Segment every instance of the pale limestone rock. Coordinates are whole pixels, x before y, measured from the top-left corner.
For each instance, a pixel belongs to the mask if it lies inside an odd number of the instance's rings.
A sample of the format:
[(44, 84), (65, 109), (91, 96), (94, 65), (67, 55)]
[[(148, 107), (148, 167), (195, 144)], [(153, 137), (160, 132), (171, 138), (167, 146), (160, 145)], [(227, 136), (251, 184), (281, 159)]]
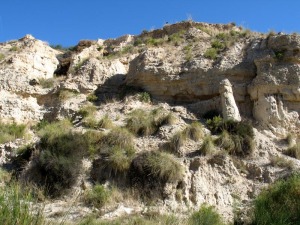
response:
[(13, 121), (19, 123), (25, 123), (31, 121), (37, 121), (42, 119), (44, 111), (42, 107), (38, 104), (37, 99), (33, 97), (22, 97), (16, 94), (1, 90), (0, 93), (0, 110), (1, 120), (4, 121)]
[(227, 79), (225, 79), (220, 83), (219, 92), (220, 90), (222, 109), (222, 114), (224, 119), (227, 120), (241, 121), (241, 117), (233, 95), (232, 86), (229, 80)]
[(78, 86), (78, 90), (85, 92), (95, 91), (99, 85), (104, 85), (111, 80), (110, 86), (111, 84), (111, 91), (117, 91), (112, 88), (115, 84), (117, 89), (117, 85), (123, 82), (124, 75), (128, 72), (125, 66), (117, 59), (111, 61), (105, 60), (99, 60), (95, 58), (91, 58), (86, 60), (78, 70), (74, 74), (70, 74), (67, 82), (76, 84)]

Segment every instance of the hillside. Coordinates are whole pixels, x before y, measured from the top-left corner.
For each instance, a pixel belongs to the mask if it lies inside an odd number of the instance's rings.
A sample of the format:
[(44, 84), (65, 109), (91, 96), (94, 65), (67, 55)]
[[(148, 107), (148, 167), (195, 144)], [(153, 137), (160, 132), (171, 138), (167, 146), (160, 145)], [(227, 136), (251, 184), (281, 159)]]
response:
[(300, 36), (296, 34), (271, 33), (265, 34), (250, 31), (232, 24), (211, 24), (186, 21), (167, 25), (161, 29), (143, 32), (138, 36), (126, 35), (116, 39), (100, 40), (82, 40), (74, 47), (65, 49), (60, 46), (52, 46), (29, 35), (18, 40), (0, 43), (0, 138), (2, 186), (9, 188), (12, 181), (30, 189), (34, 194), (33, 212), (40, 209), (45, 218), (55, 224), (61, 221), (78, 225), (84, 218), (92, 215), (96, 218), (109, 221), (129, 215), (172, 214), (183, 220), (205, 204), (213, 206), (225, 222), (241, 221), (249, 225), (252, 203), (262, 190), (279, 179), (288, 177), (300, 168)]

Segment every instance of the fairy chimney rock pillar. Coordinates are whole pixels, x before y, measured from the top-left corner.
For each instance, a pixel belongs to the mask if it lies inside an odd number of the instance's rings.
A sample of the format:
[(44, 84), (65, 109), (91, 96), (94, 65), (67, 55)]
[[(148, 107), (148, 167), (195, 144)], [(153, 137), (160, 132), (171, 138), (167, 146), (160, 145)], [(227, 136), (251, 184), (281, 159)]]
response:
[(229, 80), (227, 79), (225, 79), (220, 82), (219, 91), (221, 97), (222, 113), (224, 119), (227, 120), (241, 121), (241, 117), (237, 106), (233, 95), (232, 86)]

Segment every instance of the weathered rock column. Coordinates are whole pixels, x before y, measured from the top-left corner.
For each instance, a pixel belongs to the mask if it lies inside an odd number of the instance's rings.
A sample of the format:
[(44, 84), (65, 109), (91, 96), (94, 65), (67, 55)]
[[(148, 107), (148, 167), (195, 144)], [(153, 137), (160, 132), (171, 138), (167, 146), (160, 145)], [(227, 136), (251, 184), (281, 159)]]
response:
[(237, 106), (233, 95), (232, 86), (229, 80), (227, 79), (225, 79), (220, 82), (219, 91), (221, 97), (222, 113), (223, 118), (226, 120), (230, 119), (236, 121), (241, 121), (241, 117)]

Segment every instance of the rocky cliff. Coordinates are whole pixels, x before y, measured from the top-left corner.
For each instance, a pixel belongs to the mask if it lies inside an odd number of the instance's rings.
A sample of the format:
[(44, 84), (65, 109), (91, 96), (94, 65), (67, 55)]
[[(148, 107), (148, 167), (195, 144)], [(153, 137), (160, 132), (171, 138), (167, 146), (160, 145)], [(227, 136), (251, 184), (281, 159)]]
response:
[[(300, 36), (296, 34), (262, 34), (249, 31), (231, 24), (227, 25), (199, 23), (189, 21), (165, 26), (161, 29), (145, 32), (137, 36), (126, 35), (116, 39), (89, 41), (82, 41), (72, 49), (53, 49), (48, 44), (28, 35), (18, 40), (0, 44), (0, 114), (2, 123), (11, 123), (26, 124), (31, 133), (31, 138), (23, 140), (22, 144), (38, 142), (39, 138), (31, 126), (41, 121), (53, 121), (68, 118), (73, 122), (74, 130), (85, 133), (87, 122), (82, 115), (82, 110), (93, 103), (95, 111), (92, 117), (96, 120), (107, 116), (115, 126), (126, 126), (128, 119), (136, 109), (146, 111), (161, 108), (174, 114), (176, 122), (171, 125), (162, 125), (154, 134), (134, 137), (134, 147), (138, 153), (161, 149), (177, 132), (184, 132), (185, 127), (193, 121), (203, 122), (209, 112), (222, 115), (224, 119), (236, 121), (249, 121), (254, 127), (254, 149), (251, 154), (241, 158), (220, 153), (225, 149), (224, 144), (214, 148), (217, 154), (202, 156), (196, 153), (205, 141), (191, 138), (180, 145), (180, 155), (177, 159), (183, 167), (184, 175), (180, 181), (163, 185), (157, 206), (163, 211), (185, 213), (205, 203), (216, 206), (227, 221), (233, 219), (233, 210), (237, 202), (242, 209), (255, 197), (263, 187), (277, 179), (290, 173), (290, 169), (275, 167), (270, 161), (273, 156), (281, 156), (299, 169), (299, 161), (282, 154), (289, 146), (283, 139), (289, 135), (293, 137), (292, 143), (299, 141), (300, 127)], [(88, 163), (72, 190), (83, 194), (82, 181), (85, 187), (92, 187), (88, 177), (92, 166), (91, 159), (86, 159)], [(3, 165), (10, 162), (10, 158), (15, 155), (12, 149), (21, 144), (11, 142), (1, 145)], [(50, 219), (55, 210), (63, 210), (74, 198), (65, 201), (48, 203), (45, 213)], [(124, 208), (129, 207), (131, 211), (140, 212), (145, 205), (145, 201), (136, 207), (126, 203), (117, 206), (121, 213), (128, 212)], [(89, 214), (90, 209), (77, 206), (70, 221), (82, 216), (82, 210)], [(203, 127), (204, 136), (211, 136), (217, 141), (218, 137), (213, 132)], [(101, 128), (104, 133), (110, 132), (111, 128)]]

